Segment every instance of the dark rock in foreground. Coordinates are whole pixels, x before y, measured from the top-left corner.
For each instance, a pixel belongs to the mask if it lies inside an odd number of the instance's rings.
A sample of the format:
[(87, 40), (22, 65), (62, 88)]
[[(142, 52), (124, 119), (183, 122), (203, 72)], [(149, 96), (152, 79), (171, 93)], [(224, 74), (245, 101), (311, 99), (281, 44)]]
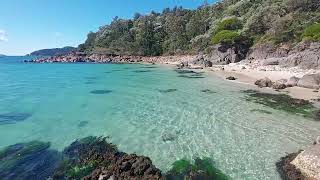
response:
[(124, 179), (122, 180), (131, 179), (162, 179), (161, 171), (153, 165), (151, 160), (147, 157), (142, 156), (138, 156), (134, 154), (128, 154), (121, 152), (119, 152), (115, 145), (108, 143), (105, 138), (88, 137), (83, 139), (78, 140), (73, 143), (62, 152), (66, 157), (65, 162), (61, 164), (54, 174), (53, 179), (96, 179), (96, 180), (113, 178), (114, 179)]
[(94, 180), (160, 180), (164, 179), (173, 180), (183, 180), (187, 179), (194, 180), (198, 179), (203, 180), (220, 180), (229, 179), (229, 177), (213, 166), (213, 161), (208, 158), (196, 158), (193, 165), (187, 160), (180, 160), (173, 163), (172, 168), (166, 175), (162, 175), (161, 171), (154, 166), (151, 160), (147, 157), (124, 153), (119, 151), (116, 146), (106, 141), (106, 138), (98, 137), (88, 137), (75, 141), (62, 152), (49, 149), (51, 143), (46, 143), (35, 141), (28, 143), (15, 144), (0, 151), (0, 179), (8, 180), (23, 179), (49, 179), (58, 180), (71, 179)]
[(291, 164), (291, 163), (298, 155), (301, 151), (297, 153), (292, 153), (287, 155), (287, 156), (281, 158), (279, 162), (276, 163), (277, 169), (277, 170), (281, 176), (282, 179), (285, 180), (302, 180), (306, 179), (302, 173), (301, 172), (301, 171), (296, 168), (295, 165)]

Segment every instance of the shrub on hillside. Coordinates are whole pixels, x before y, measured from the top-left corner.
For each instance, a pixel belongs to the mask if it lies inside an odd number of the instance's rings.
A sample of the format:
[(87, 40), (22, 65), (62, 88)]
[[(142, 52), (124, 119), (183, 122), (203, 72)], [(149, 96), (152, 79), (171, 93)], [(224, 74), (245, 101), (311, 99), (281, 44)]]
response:
[(237, 30), (242, 28), (242, 23), (238, 18), (234, 17), (232, 18), (226, 19), (218, 23), (216, 30), (216, 32), (218, 32), (224, 30)]
[(316, 41), (320, 41), (320, 23), (315, 23), (315, 24), (308, 26), (305, 30), (302, 36), (303, 36), (303, 39), (311, 40)]
[(215, 44), (224, 43), (229, 44), (233, 44), (235, 41), (240, 39), (241, 37), (241, 36), (238, 32), (229, 30), (223, 30), (219, 32), (213, 36), (212, 41)]

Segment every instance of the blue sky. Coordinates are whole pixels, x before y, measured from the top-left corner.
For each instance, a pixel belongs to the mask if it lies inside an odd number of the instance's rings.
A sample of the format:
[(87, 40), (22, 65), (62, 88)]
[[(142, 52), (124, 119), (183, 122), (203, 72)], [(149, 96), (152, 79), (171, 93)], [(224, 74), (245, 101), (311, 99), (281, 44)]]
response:
[[(39, 49), (60, 47), (69, 46), (76, 46), (85, 41), (88, 31), (95, 31), (101, 26), (110, 23), (113, 17), (118, 16), (121, 18), (131, 18), (135, 12), (144, 14), (153, 10), (160, 12), (167, 7), (182, 6), (186, 8), (193, 9), (202, 4), (205, 0), (0, 0), (0, 54), (13, 55), (24, 55)], [(211, 3), (215, 0), (210, 0), (207, 2)]]

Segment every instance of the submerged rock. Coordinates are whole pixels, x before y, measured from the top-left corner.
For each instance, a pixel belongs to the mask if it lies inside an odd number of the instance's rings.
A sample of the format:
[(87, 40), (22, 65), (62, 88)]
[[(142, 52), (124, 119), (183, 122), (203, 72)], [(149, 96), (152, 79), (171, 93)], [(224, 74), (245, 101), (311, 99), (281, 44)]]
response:
[(177, 89), (159, 89), (157, 90), (161, 93), (168, 93), (177, 91)]
[(89, 92), (92, 94), (108, 94), (114, 92), (111, 90), (94, 90)]
[(255, 83), (255, 85), (259, 86), (260, 87), (271, 87), (273, 83), (269, 78), (265, 77), (265, 78), (257, 80)]
[(26, 143), (21, 143), (9, 146), (0, 151), (0, 179), (6, 180), (23, 179), (46, 179), (50, 177), (53, 173), (55, 169), (61, 161), (62, 159), (61, 153), (54, 150), (49, 149), (50, 143), (35, 141)]
[(151, 70), (150, 70), (136, 70), (132, 72), (139, 73), (152, 72)]
[(86, 126), (88, 123), (88, 121), (82, 121), (78, 124), (78, 128), (79, 126), (80, 128)]
[(218, 93), (214, 91), (209, 89), (204, 89), (202, 90), (201, 91), (201, 92), (211, 94)]
[(0, 114), (0, 125), (9, 124), (13, 124), (18, 122), (23, 121), (27, 119), (33, 115), (29, 113), (6, 113), (4, 114)]

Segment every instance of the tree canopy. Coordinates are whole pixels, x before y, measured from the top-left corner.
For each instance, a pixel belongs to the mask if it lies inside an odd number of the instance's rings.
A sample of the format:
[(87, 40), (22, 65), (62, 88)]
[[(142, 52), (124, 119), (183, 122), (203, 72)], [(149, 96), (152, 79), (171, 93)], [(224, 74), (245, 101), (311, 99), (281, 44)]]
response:
[(79, 51), (107, 53), (123, 55), (138, 55), (149, 56), (173, 54), (185, 54), (196, 53), (204, 51), (216, 43), (227, 42), (232, 42), (235, 38), (244, 37), (254, 40), (255, 43), (261, 43), (265, 42), (274, 43), (295, 43), (307, 38), (315, 41), (319, 41), (319, 30), (318, 25), (311, 26), (320, 22), (320, 4), (319, 0), (223, 0), (223, 1), (210, 5), (206, 3), (198, 8), (194, 10), (185, 9), (181, 7), (167, 8), (160, 13), (152, 11), (150, 14), (143, 15), (139, 13), (135, 13), (132, 19), (123, 19), (115, 17), (110, 24), (100, 27), (97, 32), (90, 32), (85, 43), (79, 45)]

